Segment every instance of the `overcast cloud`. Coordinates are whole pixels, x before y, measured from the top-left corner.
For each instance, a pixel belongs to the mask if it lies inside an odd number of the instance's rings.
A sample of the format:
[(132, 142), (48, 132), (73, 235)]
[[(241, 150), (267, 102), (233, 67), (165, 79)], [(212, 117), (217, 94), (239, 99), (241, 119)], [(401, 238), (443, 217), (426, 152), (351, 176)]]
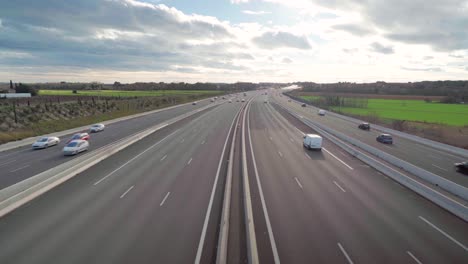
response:
[(462, 79), (466, 71), (455, 65), (468, 65), (468, 1), (454, 0), (396, 0), (392, 1), (374, 0), (363, 1), (355, 0), (255, 0), (237, 0), (225, 1), (226, 10), (222, 12), (209, 8), (216, 0), (207, 0), (203, 14), (192, 11), (191, 4), (172, 6), (175, 2), (168, 0), (153, 1), (135, 0), (16, 0), (1, 1), (0, 14), (0, 82), (11, 79), (31, 81), (48, 79), (52, 81), (63, 79), (90, 81), (94, 80), (110, 82), (121, 77), (123, 81), (178, 81), (182, 80), (191, 81), (294, 81), (299, 80), (322, 81), (374, 81), (387, 77), (390, 69), (397, 80), (440, 79)]

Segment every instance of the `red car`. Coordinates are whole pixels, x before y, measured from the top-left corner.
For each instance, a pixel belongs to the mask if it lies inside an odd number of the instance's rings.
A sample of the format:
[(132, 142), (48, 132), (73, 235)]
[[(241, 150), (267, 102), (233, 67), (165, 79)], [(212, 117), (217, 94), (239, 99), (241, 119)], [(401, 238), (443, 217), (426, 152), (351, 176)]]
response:
[(67, 141), (67, 144), (73, 140), (89, 140), (90, 137), (88, 133), (77, 133), (73, 135), (70, 140)]

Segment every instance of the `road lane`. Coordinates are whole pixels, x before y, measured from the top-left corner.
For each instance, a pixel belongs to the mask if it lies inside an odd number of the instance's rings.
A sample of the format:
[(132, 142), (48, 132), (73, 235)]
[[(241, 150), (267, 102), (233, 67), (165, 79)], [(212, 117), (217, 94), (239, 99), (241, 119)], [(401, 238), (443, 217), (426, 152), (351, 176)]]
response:
[[(407, 250), (424, 263), (462, 263), (468, 261), (468, 256), (464, 250), (443, 236), (432, 231), (419, 220), (418, 215), (427, 215), (435, 219), (464, 245), (468, 243), (468, 227), (466, 223), (410, 191), (392, 183), (370, 168), (358, 165), (362, 163), (349, 156), (346, 161), (354, 170), (349, 169), (326, 152), (305, 151), (300, 144), (292, 144), (288, 138), (302, 138), (300, 133), (281, 119), (278, 113), (274, 114), (274, 109), (267, 104), (257, 102), (252, 105), (251, 120), (253, 143), (259, 171), (273, 230), (277, 243), (280, 258), (283, 263), (344, 262), (348, 259), (337, 245), (340, 244), (354, 263), (405, 263), (411, 260)], [(338, 147), (324, 139), (324, 147), (336, 156), (340, 153)], [(277, 155), (277, 149), (281, 149), (283, 158)], [(299, 188), (296, 179), (300, 182), (303, 188)], [(337, 187), (336, 181), (346, 192)], [(284, 128), (274, 130), (280, 125)], [(268, 140), (271, 135), (275, 140)]]
[[(165, 128), (132, 145), (125, 150), (114, 155), (33, 201), (0, 219), (0, 263), (189, 263), (194, 261), (211, 189), (222, 149), (231, 122), (240, 104), (226, 104), (204, 114), (192, 122), (188, 121)], [(207, 252), (202, 260), (212, 260), (217, 240), (216, 231), (218, 225), (210, 225), (206, 236)], [(121, 166), (156, 142), (169, 135), (170, 137), (121, 168)], [(221, 200), (216, 199), (213, 215), (220, 213)], [(93, 183), (120, 167), (113, 175), (96, 185)], [(207, 139), (204, 144), (200, 144), (203, 138)]]
[[(71, 135), (60, 136), (61, 142), (57, 146), (53, 146), (46, 149), (36, 150), (32, 150), (30, 145), (6, 151), (0, 153), (0, 189), (4, 188), (68, 161), (77, 156), (63, 156), (62, 150)], [(154, 125), (191, 111), (213, 103), (208, 100), (204, 100), (196, 105), (186, 105), (166, 110), (127, 120), (121, 121), (107, 125), (105, 131), (90, 134), (90, 147), (89, 152), (99, 148)], [(26, 162), (28, 167), (24, 167)]]
[[(463, 161), (465, 158), (449, 153), (403, 138), (394, 135), (394, 145), (385, 145), (377, 142), (375, 138), (382, 132), (372, 129), (369, 131), (365, 131), (358, 129), (355, 123), (331, 115), (319, 116), (315, 107), (302, 107), (294, 101), (288, 102), (289, 97), (283, 96), (278, 96), (274, 94), (271, 96), (272, 100), (279, 103), (284, 106), (289, 108), (315, 122), (318, 122), (340, 132), (353, 137), (369, 145), (384, 151), (410, 163), (468, 188), (468, 178), (457, 172), (452, 164)], [(437, 167), (433, 166), (434, 163)]]

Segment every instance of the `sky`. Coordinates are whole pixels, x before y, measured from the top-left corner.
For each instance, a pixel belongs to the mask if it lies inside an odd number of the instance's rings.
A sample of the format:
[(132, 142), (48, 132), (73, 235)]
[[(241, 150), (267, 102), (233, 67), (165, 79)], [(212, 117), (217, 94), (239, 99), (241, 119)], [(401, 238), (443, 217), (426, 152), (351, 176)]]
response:
[(337, 82), (372, 82), (376, 81), (399, 82), (430, 80), (468, 80), (468, 0), (230, 0), (0, 0), (0, 82), (54, 82), (58, 81), (85, 82), (95, 81), (107, 83), (120, 82), (235, 82), (239, 81), (258, 82), (285, 82), (308, 81), (324, 83)]

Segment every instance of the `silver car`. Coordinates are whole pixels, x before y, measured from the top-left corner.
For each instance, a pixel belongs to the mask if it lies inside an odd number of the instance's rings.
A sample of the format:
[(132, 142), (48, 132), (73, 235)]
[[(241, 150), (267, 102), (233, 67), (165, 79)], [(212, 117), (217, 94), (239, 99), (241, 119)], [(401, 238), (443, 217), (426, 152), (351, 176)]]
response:
[(75, 155), (84, 151), (88, 150), (89, 146), (89, 142), (85, 140), (73, 140), (67, 144), (63, 149), (63, 154), (66, 156), (71, 155)]
[(91, 126), (89, 130), (92, 133), (94, 133), (102, 131), (105, 129), (105, 125), (103, 124), (95, 124)]
[(48, 146), (53, 146), (58, 144), (60, 143), (60, 139), (57, 137), (42, 137), (32, 144), (32, 148), (35, 149), (42, 149), (50, 147)]

